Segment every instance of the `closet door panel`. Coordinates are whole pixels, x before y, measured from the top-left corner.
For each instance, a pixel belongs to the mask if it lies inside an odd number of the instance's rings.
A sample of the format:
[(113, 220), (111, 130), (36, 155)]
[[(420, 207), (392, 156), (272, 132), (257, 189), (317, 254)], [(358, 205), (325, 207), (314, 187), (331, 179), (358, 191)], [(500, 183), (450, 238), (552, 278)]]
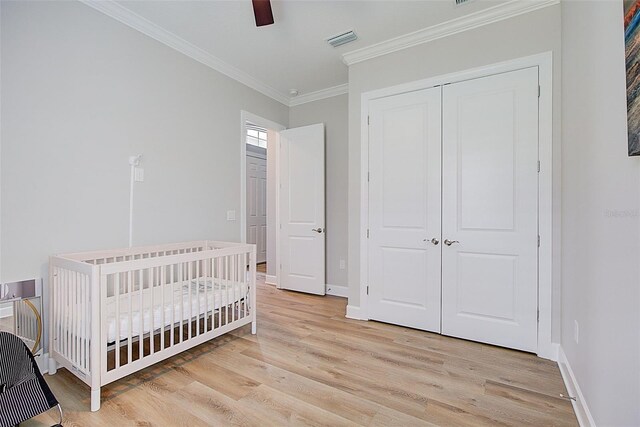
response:
[(441, 110), (441, 88), (434, 88), (373, 100), (369, 106), (369, 269), (369, 318), (435, 332), (440, 332), (440, 245), (432, 243), (431, 239), (440, 240)]
[(443, 334), (534, 352), (537, 348), (537, 312), (538, 212), (538, 71), (535, 67), (448, 85), (443, 88), (443, 238), (454, 243), (442, 247), (442, 330)]

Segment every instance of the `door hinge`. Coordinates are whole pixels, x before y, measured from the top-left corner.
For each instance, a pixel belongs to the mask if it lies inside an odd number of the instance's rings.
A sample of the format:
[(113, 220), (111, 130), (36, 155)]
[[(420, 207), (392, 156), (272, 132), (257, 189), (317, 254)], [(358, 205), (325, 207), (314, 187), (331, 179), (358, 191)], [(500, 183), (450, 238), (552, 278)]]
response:
[(537, 166), (537, 168), (538, 174), (541, 170), (541, 163), (538, 159)]
[(539, 308), (537, 311), (537, 321), (539, 322), (540, 315)]
[(540, 98), (541, 94), (541, 87), (542, 86), (538, 85), (538, 98)]
[(367, 182), (371, 181), (370, 180), (370, 174), (371, 173), (367, 172)]
[(369, 286), (366, 286), (366, 294), (369, 295)]
[(367, 124), (370, 125), (370, 116), (368, 116), (367, 119)]
[(541, 238), (539, 234), (538, 236), (537, 243), (538, 247), (540, 247), (541, 242)]
[(280, 268), (282, 271), (282, 264), (280, 264)]
[(370, 236), (370, 231), (371, 230), (367, 229), (367, 238), (371, 237)]

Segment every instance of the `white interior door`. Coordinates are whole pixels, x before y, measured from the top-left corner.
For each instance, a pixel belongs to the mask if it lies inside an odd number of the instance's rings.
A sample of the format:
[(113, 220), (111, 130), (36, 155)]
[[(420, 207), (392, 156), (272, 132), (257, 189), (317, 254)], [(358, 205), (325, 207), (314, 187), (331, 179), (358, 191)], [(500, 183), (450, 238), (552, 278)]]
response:
[(538, 71), (536, 67), (448, 85), (443, 88), (443, 177), (442, 236), (445, 244), (442, 248), (442, 333), (448, 335), (534, 352), (537, 348), (538, 161)]
[(441, 143), (441, 88), (438, 87), (374, 100), (369, 105), (369, 318), (436, 332), (440, 332), (441, 252)]
[(279, 167), (280, 183), (279, 211), (280, 217), (280, 261), (279, 288), (323, 295), (325, 294), (325, 154), (324, 123), (280, 131)]
[(267, 241), (267, 199), (266, 195), (267, 191), (267, 173), (266, 154), (258, 153), (247, 151), (246, 161), (247, 185), (247, 243), (256, 244), (257, 249), (256, 258), (258, 263), (266, 262), (267, 248), (266, 239)]

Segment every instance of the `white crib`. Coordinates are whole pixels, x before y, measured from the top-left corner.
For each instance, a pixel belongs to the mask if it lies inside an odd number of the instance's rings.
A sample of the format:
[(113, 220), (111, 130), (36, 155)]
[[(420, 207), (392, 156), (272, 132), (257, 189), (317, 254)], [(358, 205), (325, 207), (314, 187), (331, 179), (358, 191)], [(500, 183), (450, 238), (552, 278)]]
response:
[(192, 242), (95, 252), (69, 254), (51, 257), (49, 286), (50, 320), (49, 373), (54, 375), (58, 366), (63, 366), (91, 387), (91, 411), (100, 409), (100, 388), (105, 385), (244, 325), (252, 323), (252, 333), (256, 334), (256, 249), (254, 245), (208, 241)]

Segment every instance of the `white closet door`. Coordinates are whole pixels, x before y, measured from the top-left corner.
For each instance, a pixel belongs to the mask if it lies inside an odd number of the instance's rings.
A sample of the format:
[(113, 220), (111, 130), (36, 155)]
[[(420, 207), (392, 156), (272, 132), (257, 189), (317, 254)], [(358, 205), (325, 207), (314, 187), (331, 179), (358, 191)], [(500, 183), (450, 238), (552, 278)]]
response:
[(372, 101), (369, 107), (370, 124), (369, 131), (369, 228), (369, 318), (420, 329), (440, 332), (441, 245), (437, 243), (441, 237), (441, 184), (441, 88), (438, 87), (384, 98)]
[(266, 196), (267, 183), (266, 172), (266, 157), (256, 153), (248, 152), (246, 157), (247, 185), (247, 243), (256, 244), (257, 250), (256, 256), (258, 263), (266, 262), (266, 235), (267, 229)]
[(455, 243), (442, 246), (442, 334), (533, 352), (537, 349), (537, 249), (538, 151), (538, 71), (536, 67), (448, 85), (443, 88), (443, 219), (442, 237)]

